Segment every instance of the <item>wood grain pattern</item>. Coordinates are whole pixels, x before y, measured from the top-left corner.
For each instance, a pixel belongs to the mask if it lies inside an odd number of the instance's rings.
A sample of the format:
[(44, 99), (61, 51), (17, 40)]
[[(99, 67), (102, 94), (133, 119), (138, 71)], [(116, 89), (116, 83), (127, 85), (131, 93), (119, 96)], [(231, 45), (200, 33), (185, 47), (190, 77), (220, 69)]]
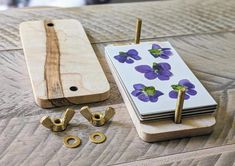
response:
[(61, 20), (40, 21), (24, 22), (20, 25), (20, 31), (27, 65), (32, 85), (36, 103), (43, 108), (48, 108), (58, 106), (95, 102), (102, 101), (108, 98), (110, 87), (108, 82), (91, 45), (80, 22), (70, 19), (66, 20)]
[[(202, 149), (227, 145), (235, 144), (234, 121), (235, 113), (233, 102), (235, 99), (235, 79), (233, 73), (234, 69), (234, 65), (223, 65), (229, 63), (234, 48), (235, 34), (231, 33), (224, 33), (216, 35), (205, 35), (189, 37), (171, 38), (170, 40), (196, 75), (208, 89), (216, 100), (220, 105), (217, 114), (217, 122), (214, 131), (211, 135), (173, 140), (150, 144), (144, 142), (138, 137), (124, 104), (122, 104), (122, 100), (115, 84), (111, 73), (105, 60), (103, 49), (106, 44), (93, 45), (101, 63), (112, 86), (111, 91), (112, 91), (110, 99), (104, 102), (93, 104), (90, 105), (94, 111), (101, 111), (105, 109), (107, 105), (112, 104), (116, 111), (113, 122), (109, 125), (101, 128), (88, 127), (89, 123), (84, 120), (78, 113), (75, 117), (75, 124), (79, 126), (74, 128), (76, 135), (83, 136), (81, 141), (86, 141), (86, 134), (100, 129), (105, 132), (108, 138), (111, 137), (112, 141), (107, 142), (107, 146), (94, 146), (88, 142), (83, 143), (84, 147), (72, 151), (65, 149), (61, 151), (62, 145), (59, 141), (62, 137), (59, 137), (57, 143), (53, 143), (54, 138), (52, 133), (38, 126), (40, 117), (44, 115), (49, 115), (55, 111), (58, 117), (63, 108), (48, 110), (39, 109), (32, 100), (32, 92), (22, 51), (4, 51), (0, 53), (1, 59), (5, 61), (1, 66), (1, 70), (0, 74), (3, 84), (0, 88), (1, 96), (1, 123), (2, 129), (7, 127), (4, 131), (2, 145), (1, 150), (6, 151), (7, 146), (12, 146), (7, 151), (12, 153), (13, 149), (17, 147), (19, 154), (21, 153), (25, 155), (16, 155), (17, 159), (11, 162), (8, 154), (0, 162), (1, 163), (10, 163), (9, 165), (16, 165), (17, 162), (25, 159), (27, 155), (31, 154), (29, 158), (23, 165), (32, 162), (42, 166), (45, 159), (49, 164), (60, 165), (66, 165), (70, 162), (74, 165), (81, 163), (84, 165), (108, 165), (122, 163), (177, 154), (185, 153)], [(215, 40), (220, 41), (220, 45), (223, 50), (217, 49), (218, 52), (213, 52), (218, 43), (210, 43)], [(224, 70), (213, 70), (210, 68), (216, 64), (221, 64), (217, 67)], [(205, 59), (202, 61), (203, 57), (210, 57), (217, 56), (213, 61)], [(8, 120), (13, 121), (13, 116), (17, 124), (7, 125)], [(26, 134), (37, 127), (35, 134)], [(20, 139), (23, 145), (17, 143), (23, 134), (24, 140)], [(23, 124), (28, 126), (24, 130), (20, 130)], [(16, 128), (10, 134), (8, 130), (11, 128)], [(38, 136), (45, 132), (48, 134), (41, 137)], [(79, 110), (80, 106), (74, 106), (74, 108)], [(44, 160), (35, 156), (41, 155)], [(190, 46), (188, 51), (184, 46)], [(74, 132), (67, 131), (69, 135)], [(195, 50), (200, 50), (199, 55)], [(49, 156), (44, 156), (47, 151)], [(19, 123), (23, 119), (25, 123)], [(36, 146), (40, 147), (34, 151)], [(223, 75), (223, 71), (228, 71)], [(49, 146), (44, 150), (44, 146)], [(35, 123), (35, 127), (31, 122)], [(44, 142), (47, 137), (46, 144)], [(66, 162), (63, 158), (67, 158)]]
[[(78, 132), (75, 134), (82, 134), (86, 141), (86, 131), (87, 133), (101, 129), (106, 132), (107, 136), (112, 138), (112, 142), (108, 142), (108, 146), (93, 146), (88, 142), (84, 145), (84, 149), (78, 149), (74, 151), (74, 155), (68, 155), (68, 160), (64, 161), (63, 159), (66, 152), (72, 153), (68, 150), (54, 153), (62, 146), (59, 142), (51, 148), (47, 149), (50, 153), (45, 157), (44, 142), (46, 137), (51, 138), (47, 142), (47, 147), (52, 147), (53, 134), (46, 130), (36, 131), (37, 135), (26, 134), (38, 127), (31, 124), (32, 121), (39, 124), (39, 119), (44, 115), (49, 115), (54, 111), (59, 116), (64, 107), (49, 110), (41, 109), (34, 104), (33, 97), (24, 58), (22, 51), (1, 51), (0, 57), (1, 61), (0, 74), (2, 86), (0, 86), (1, 98), (0, 110), (1, 128), (4, 129), (2, 143), (1, 151), (3, 151), (12, 152), (14, 148), (18, 148), (17, 154), (25, 154), (23, 155), (17, 155), (15, 162), (23, 160), (27, 155), (31, 154), (30, 162), (38, 163), (38, 165), (43, 165), (42, 161), (37, 157), (40, 153), (45, 160), (53, 160), (48, 163), (65, 165), (71, 161), (75, 165), (82, 162), (85, 166), (94, 163), (94, 165), (103, 165), (128, 162), (139, 160), (189, 152), (207, 148), (233, 144), (235, 143), (234, 122), (235, 112), (233, 102), (235, 99), (235, 88), (234, 65), (228, 65), (233, 58), (231, 54), (234, 50), (235, 33), (223, 33), (215, 35), (201, 35), (161, 39), (164, 40), (169, 39), (173, 45), (196, 75), (210, 92), (219, 104), (219, 109), (217, 113), (217, 122), (214, 131), (211, 135), (198, 137), (180, 139), (151, 144), (145, 143), (138, 137), (121, 97), (105, 59), (103, 50), (106, 44), (93, 45), (93, 46), (111, 84), (111, 96), (109, 100), (100, 103), (90, 104), (93, 110), (102, 111), (107, 105), (114, 104), (117, 114), (113, 117), (115, 118), (112, 124), (103, 128), (87, 128), (87, 123), (81, 119), (77, 122), (81, 126), (74, 129)], [(10, 163), (12, 165), (8, 154), (5, 152), (6, 156), (0, 162), (1, 163)], [(14, 140), (14, 138), (19, 138), (23, 135), (25, 135), (24, 143), (17, 145), (18, 139)], [(18, 125), (10, 125), (7, 121), (12, 121), (12, 117), (16, 119)], [(43, 131), (48, 133), (44, 138), (38, 137)], [(23, 124), (28, 126), (24, 130), (20, 130)], [(32, 152), (36, 145), (42, 147)], [(18, 131), (14, 130), (9, 134), (9, 128), (14, 128)], [(13, 146), (10, 150), (6, 150), (7, 146)], [(82, 106), (75, 106), (73, 108), (78, 109)], [(213, 66), (217, 66), (218, 70), (214, 70)], [(218, 43), (223, 49), (218, 48)], [(81, 117), (78, 113), (75, 117)], [(23, 119), (25, 123), (19, 123)], [(86, 130), (80, 132), (81, 128)], [(210, 41), (217, 41), (215, 44)], [(211, 59), (214, 55), (217, 58)], [(104, 152), (102, 154), (98, 153), (100, 151)], [(93, 153), (93, 148), (96, 148)], [(26, 154), (25, 149), (28, 149)], [(208, 57), (209, 59), (203, 58)]]
[(59, 41), (57, 36), (57, 32), (55, 31), (54, 24), (53, 22), (49, 20), (45, 20), (44, 23), (45, 30), (46, 36), (46, 58), (44, 68), (44, 78), (46, 82), (47, 94), (48, 99), (61, 98), (65, 97), (64, 96), (61, 78), (60, 75), (61, 71), (60, 70), (60, 56), (61, 56), (60, 52), (60, 48)]
[[(0, 165), (101, 165), (130, 164), (155, 165), (159, 164), (168, 165), (234, 165), (235, 123), (235, 110), (234, 106), (235, 96), (235, 65), (233, 65), (235, 48), (235, 36), (234, 29), (235, 25), (234, 10), (235, 1), (231, 0), (222, 1), (216, 0), (174, 0), (168, 1), (141, 3), (123, 5), (93, 6), (72, 9), (14, 10), (1, 12), (0, 27), (0, 102)], [(219, 104), (217, 115), (217, 123), (211, 135), (180, 139), (155, 143), (145, 143), (138, 137), (105, 59), (103, 50), (105, 45), (129, 40), (133, 42), (135, 18), (137, 14), (144, 18), (142, 38), (144, 41), (155, 40), (169, 40), (202, 83), (210, 92)], [(18, 24), (23, 21), (60, 18), (73, 18), (81, 20), (91, 41), (111, 86), (111, 95), (109, 99), (103, 102), (88, 104), (95, 111), (102, 111), (111, 104), (116, 110), (113, 122), (101, 128), (95, 128), (77, 113), (72, 121), (73, 125), (67, 132), (55, 134), (39, 125), (39, 119), (44, 115), (60, 116), (65, 107), (50, 109), (40, 109), (34, 102), (28, 74), (19, 38)], [(75, 134), (82, 138), (81, 147), (72, 150), (64, 148), (61, 142), (62, 135)], [(103, 144), (95, 145), (87, 141), (87, 134), (98, 130), (103, 131), (109, 139)], [(82, 106), (72, 106), (77, 110)]]
[(97, 6), (93, 6), (77, 8), (61, 9), (45, 9), (23, 10), (13, 10), (6, 12), (0, 12), (1, 16), (0, 23), (0, 28), (3, 33), (0, 34), (0, 49), (17, 49), (22, 48), (19, 37), (18, 26), (21, 22), (25, 21), (49, 19), (78, 19), (83, 25), (91, 42), (94, 43), (130, 40), (134, 40), (135, 22), (137, 16), (143, 19), (142, 33), (141, 38), (144, 39), (151, 39), (159, 37), (174, 36), (223, 32), (234, 31), (235, 29), (234, 23), (235, 7), (235, 0), (229, 0), (224, 1), (218, 0), (189, 0), (170, 0), (172, 1), (147, 2), (124, 4), (101, 5), (98, 9)]
[(234, 156), (235, 154), (235, 146), (234, 144), (232, 145), (227, 145), (219, 147), (214, 148), (210, 148), (197, 151), (195, 151), (173, 155), (166, 156), (157, 158), (142, 160), (137, 161), (128, 163), (120, 164), (117, 165), (122, 166), (139, 166), (146, 165), (150, 166), (153, 165), (164, 166), (162, 165), (169, 166), (177, 165), (182, 166), (205, 165), (211, 166), (220, 165), (229, 166), (233, 166), (235, 162)]

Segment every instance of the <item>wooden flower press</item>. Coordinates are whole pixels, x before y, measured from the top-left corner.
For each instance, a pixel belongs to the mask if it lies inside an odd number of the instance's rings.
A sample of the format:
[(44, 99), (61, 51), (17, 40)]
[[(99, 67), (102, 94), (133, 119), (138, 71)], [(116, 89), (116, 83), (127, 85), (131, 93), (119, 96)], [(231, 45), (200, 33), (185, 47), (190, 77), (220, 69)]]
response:
[[(113, 67), (110, 67), (126, 105), (132, 120), (135, 126), (139, 136), (146, 142), (152, 142), (172, 139), (184, 137), (187, 137), (207, 134), (212, 132), (214, 126), (216, 122), (215, 118), (212, 114), (208, 114), (196, 115), (189, 117), (184, 117), (183, 120), (181, 116), (184, 100), (185, 90), (180, 90), (179, 93), (176, 105), (174, 120), (168, 119), (159, 120), (146, 122), (140, 122), (126, 93), (119, 79), (118, 75)], [(141, 27), (142, 22), (141, 19), (137, 19), (136, 30), (135, 40), (135, 44), (139, 44), (140, 41)], [(108, 59), (107, 60), (110, 66), (113, 66)]]
[[(20, 32), (27, 64), (33, 89), (35, 100), (38, 105), (45, 108), (70, 104), (77, 104), (100, 101), (107, 99), (109, 96), (109, 92), (110, 88), (107, 80), (89, 41), (81, 24), (75, 20), (50, 20), (48, 21), (43, 21), (25, 22), (20, 25)], [(207, 134), (211, 132), (216, 122), (214, 117), (210, 114), (206, 114), (198, 116), (193, 116), (181, 119), (181, 112), (183, 107), (184, 91), (180, 91), (175, 114), (175, 121), (168, 119), (149, 122), (140, 122), (125, 92), (122, 87), (117, 75), (113, 68), (111, 68), (113, 74), (126, 105), (130, 115), (139, 135), (144, 141), (151, 142), (191, 136)], [(137, 45), (140, 41), (141, 25), (141, 20), (138, 18), (137, 25), (135, 42)]]

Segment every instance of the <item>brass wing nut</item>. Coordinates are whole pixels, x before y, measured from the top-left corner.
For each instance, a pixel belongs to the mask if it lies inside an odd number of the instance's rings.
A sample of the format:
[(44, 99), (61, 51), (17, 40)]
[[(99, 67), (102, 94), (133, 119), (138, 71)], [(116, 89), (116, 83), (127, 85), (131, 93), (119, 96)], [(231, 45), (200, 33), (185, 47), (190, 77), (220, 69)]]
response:
[(114, 108), (110, 107), (109, 107), (103, 112), (91, 112), (88, 106), (86, 106), (81, 108), (80, 112), (89, 122), (95, 126), (99, 127), (100, 126), (104, 125), (107, 122), (114, 116), (115, 112)]
[(40, 123), (45, 127), (49, 129), (50, 129), (55, 132), (64, 131), (67, 127), (69, 123), (69, 122), (73, 117), (75, 113), (75, 110), (68, 108), (65, 112), (61, 118), (56, 118), (52, 119), (48, 116), (45, 116), (41, 118)]

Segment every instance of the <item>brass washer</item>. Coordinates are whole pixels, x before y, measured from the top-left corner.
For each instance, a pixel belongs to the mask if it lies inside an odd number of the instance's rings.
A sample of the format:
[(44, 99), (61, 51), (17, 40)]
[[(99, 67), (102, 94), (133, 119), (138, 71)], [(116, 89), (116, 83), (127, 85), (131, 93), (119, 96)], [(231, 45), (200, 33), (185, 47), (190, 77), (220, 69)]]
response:
[[(69, 148), (74, 148), (79, 146), (81, 142), (80, 138), (76, 136), (68, 135), (69, 136), (65, 136), (63, 141), (65, 146)], [(75, 142), (71, 144), (68, 142), (70, 140), (74, 140)]]
[[(95, 132), (91, 134), (90, 134), (89, 138), (91, 142), (95, 143), (96, 144), (103, 143), (106, 139), (106, 137), (103, 133), (99, 132)], [(98, 137), (100, 138), (95, 138)]]

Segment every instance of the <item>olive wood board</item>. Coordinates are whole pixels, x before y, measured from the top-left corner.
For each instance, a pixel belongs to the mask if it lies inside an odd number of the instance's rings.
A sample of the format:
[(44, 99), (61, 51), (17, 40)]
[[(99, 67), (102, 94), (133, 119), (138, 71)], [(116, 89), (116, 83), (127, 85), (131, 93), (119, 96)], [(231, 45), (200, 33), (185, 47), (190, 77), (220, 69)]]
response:
[(76, 20), (69, 19), (67, 20), (47, 20), (26, 22), (20, 23), (20, 34), (28, 70), (36, 103), (43, 108), (47, 108), (73, 104), (78, 104), (102, 101), (109, 97), (110, 87), (102, 68), (91, 45), (83, 27), (80, 22)]
[(119, 90), (122, 96), (134, 125), (140, 138), (145, 141), (148, 142), (152, 142), (161, 141), (179, 138), (195, 136), (208, 134), (212, 132), (214, 127), (216, 123), (215, 116), (214, 118), (213, 114), (208, 114), (196, 115), (188, 117), (183, 117), (182, 122), (183, 123), (177, 124), (174, 123), (173, 119), (163, 119), (155, 121), (141, 122), (137, 116), (128, 96), (125, 91), (120, 80), (118, 75), (108, 57), (106, 57), (106, 59), (109, 65), (111, 71), (117, 84)]

